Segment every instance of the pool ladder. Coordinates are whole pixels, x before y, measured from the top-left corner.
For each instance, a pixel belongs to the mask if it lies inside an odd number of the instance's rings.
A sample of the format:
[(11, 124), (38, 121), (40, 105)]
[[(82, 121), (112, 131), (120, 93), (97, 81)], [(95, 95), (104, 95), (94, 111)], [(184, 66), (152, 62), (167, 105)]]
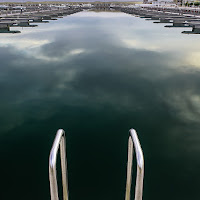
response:
[[(56, 136), (53, 143), (49, 158), (49, 176), (50, 186), (51, 200), (59, 200), (58, 193), (57, 176), (56, 169), (56, 165), (57, 155), (59, 147), (60, 147), (61, 166), (62, 176), (63, 196), (63, 200), (69, 200), (68, 191), (67, 165), (66, 152), (66, 143), (65, 134), (64, 130), (60, 129), (56, 132)], [(126, 192), (125, 196), (125, 200), (130, 200), (131, 191), (132, 173), (133, 153), (134, 149), (136, 154), (137, 168), (137, 172), (135, 190), (135, 199), (133, 200), (142, 200), (143, 188), (144, 166), (144, 161), (142, 149), (136, 132), (134, 129), (130, 129), (129, 131), (128, 148), (128, 154), (127, 173)]]

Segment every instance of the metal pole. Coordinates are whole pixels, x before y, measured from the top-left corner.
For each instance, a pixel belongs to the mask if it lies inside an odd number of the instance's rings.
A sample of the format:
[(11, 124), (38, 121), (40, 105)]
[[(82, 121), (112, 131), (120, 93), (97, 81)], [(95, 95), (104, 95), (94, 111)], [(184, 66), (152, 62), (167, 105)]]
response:
[(61, 165), (62, 172), (62, 176), (63, 194), (63, 200), (68, 200), (68, 190), (67, 171), (66, 153), (65, 134), (64, 130), (60, 129), (59, 129), (56, 134), (52, 148), (50, 152), (49, 161), (49, 176), (50, 186), (51, 200), (59, 200), (58, 191), (57, 179), (56, 166), (57, 155), (59, 147), (60, 146)]
[(142, 149), (136, 132), (134, 129), (130, 129), (129, 133), (128, 148), (128, 155), (127, 172), (127, 176), (126, 189), (126, 193), (125, 200), (130, 200), (131, 191), (132, 173), (133, 152), (134, 149), (136, 154), (137, 168), (137, 173), (135, 191), (135, 200), (142, 200), (143, 188), (144, 167), (144, 159)]

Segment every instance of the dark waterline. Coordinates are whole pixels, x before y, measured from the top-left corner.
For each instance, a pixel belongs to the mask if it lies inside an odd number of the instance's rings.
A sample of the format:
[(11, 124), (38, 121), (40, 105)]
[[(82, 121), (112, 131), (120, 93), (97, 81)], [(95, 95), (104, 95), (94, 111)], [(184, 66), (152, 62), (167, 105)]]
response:
[(200, 159), (199, 161), (200, 143), (200, 65), (199, 36), (181, 34), (182, 29), (167, 29), (160, 25), (122, 13), (110, 12), (88, 12), (84, 11), (47, 24), (40, 24), (38, 28), (23, 29), (21, 34), (15, 35), (0, 35), (0, 90), (1, 94), (0, 103), (0, 112), (1, 188), (1, 199), (18, 199), (23, 200), (50, 199), (48, 176), (48, 155), (57, 129), (61, 128), (65, 129), (67, 137), (67, 148), (70, 200), (108, 200), (112, 199), (119, 200), (124, 199), (125, 191), (127, 153), (128, 131), (132, 126), (137, 130), (144, 152), (145, 164), (144, 200), (178, 200), (199, 199)]

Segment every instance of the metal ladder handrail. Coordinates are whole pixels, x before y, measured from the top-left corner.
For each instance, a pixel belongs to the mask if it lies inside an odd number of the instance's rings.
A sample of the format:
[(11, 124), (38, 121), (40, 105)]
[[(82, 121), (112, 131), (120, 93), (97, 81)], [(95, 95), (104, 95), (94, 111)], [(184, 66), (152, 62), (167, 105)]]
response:
[(60, 146), (61, 167), (62, 173), (62, 177), (63, 195), (63, 200), (68, 200), (68, 190), (67, 171), (67, 166), (66, 153), (65, 134), (64, 130), (60, 129), (59, 129), (56, 134), (50, 153), (49, 160), (49, 174), (50, 186), (51, 200), (59, 200), (58, 193), (57, 177), (56, 168), (57, 155), (59, 147)]
[[(59, 129), (56, 134), (52, 148), (50, 152), (49, 161), (49, 176), (50, 184), (51, 200), (59, 200), (58, 193), (57, 177), (56, 170), (56, 165), (57, 155), (59, 147), (60, 146), (61, 165), (62, 173), (63, 196), (63, 200), (69, 200), (68, 195), (68, 191), (67, 170), (66, 149), (65, 138), (65, 134), (64, 130), (60, 129)], [(131, 185), (132, 179), (132, 171), (133, 153), (134, 148), (136, 153), (137, 167), (137, 173), (135, 191), (135, 200), (142, 200), (143, 189), (144, 167), (144, 159), (142, 149), (136, 132), (134, 129), (130, 129), (129, 131), (128, 148), (128, 155), (127, 174), (126, 191), (125, 200), (130, 200)]]
[(136, 132), (134, 129), (130, 129), (129, 131), (128, 150), (128, 156), (127, 173), (126, 192), (125, 200), (130, 200), (131, 185), (132, 175), (132, 171), (133, 153), (133, 148), (134, 148), (136, 153), (137, 167), (136, 185), (135, 188), (135, 200), (142, 200), (143, 188), (144, 167), (144, 159), (142, 149)]

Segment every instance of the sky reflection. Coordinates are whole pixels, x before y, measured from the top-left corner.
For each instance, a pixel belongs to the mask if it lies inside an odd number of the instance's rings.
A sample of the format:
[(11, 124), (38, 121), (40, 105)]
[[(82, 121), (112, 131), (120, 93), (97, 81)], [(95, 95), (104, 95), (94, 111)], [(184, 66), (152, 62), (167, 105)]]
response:
[[(37, 27), (32, 29), (23, 29), (21, 34), (11, 35), (0, 35), (0, 58), (1, 62), (0, 85), (1, 96), (0, 101), (0, 134), (2, 139), (1, 143), (4, 154), (3, 160), (9, 164), (11, 171), (16, 153), (26, 157), (26, 159), (19, 159), (22, 164), (15, 169), (22, 173), (26, 172), (25, 166), (31, 166), (36, 168), (41, 182), (37, 188), (37, 194), (44, 199), (49, 199), (48, 183), (47, 158), (55, 130), (62, 127), (69, 130), (69, 168), (70, 190), (72, 199), (81, 199), (80, 193), (86, 199), (124, 199), (127, 140), (127, 132), (130, 127), (136, 128), (140, 134), (140, 138), (144, 148), (146, 168), (145, 174), (144, 199), (189, 199), (187, 198), (198, 199), (198, 186), (200, 160), (196, 158), (200, 151), (199, 145), (200, 139), (199, 133), (200, 101), (200, 83), (199, 36), (181, 34), (182, 29), (167, 29), (162, 25), (121, 13), (97, 12), (88, 12), (84, 11), (46, 24), (41, 24)], [(37, 181), (33, 174), (28, 178), (24, 175), (19, 182), (27, 189), (21, 193), (21, 199), (26, 199), (28, 194), (32, 193), (31, 189), (26, 187), (27, 179), (31, 179), (33, 186)], [(16, 148), (16, 152), (9, 151), (4, 144), (11, 145)], [(6, 174), (3, 179), (8, 186), (7, 179), (13, 179)], [(45, 165), (33, 165), (32, 159)], [(33, 194), (32, 199), (41, 199), (37, 195)], [(24, 153), (29, 148), (29, 157)], [(10, 155), (14, 160), (7, 159)], [(29, 146), (25, 143), (30, 140)], [(39, 150), (34, 150), (36, 145)], [(13, 175), (17, 179), (17, 173)], [(111, 187), (108, 181), (112, 181)]]

